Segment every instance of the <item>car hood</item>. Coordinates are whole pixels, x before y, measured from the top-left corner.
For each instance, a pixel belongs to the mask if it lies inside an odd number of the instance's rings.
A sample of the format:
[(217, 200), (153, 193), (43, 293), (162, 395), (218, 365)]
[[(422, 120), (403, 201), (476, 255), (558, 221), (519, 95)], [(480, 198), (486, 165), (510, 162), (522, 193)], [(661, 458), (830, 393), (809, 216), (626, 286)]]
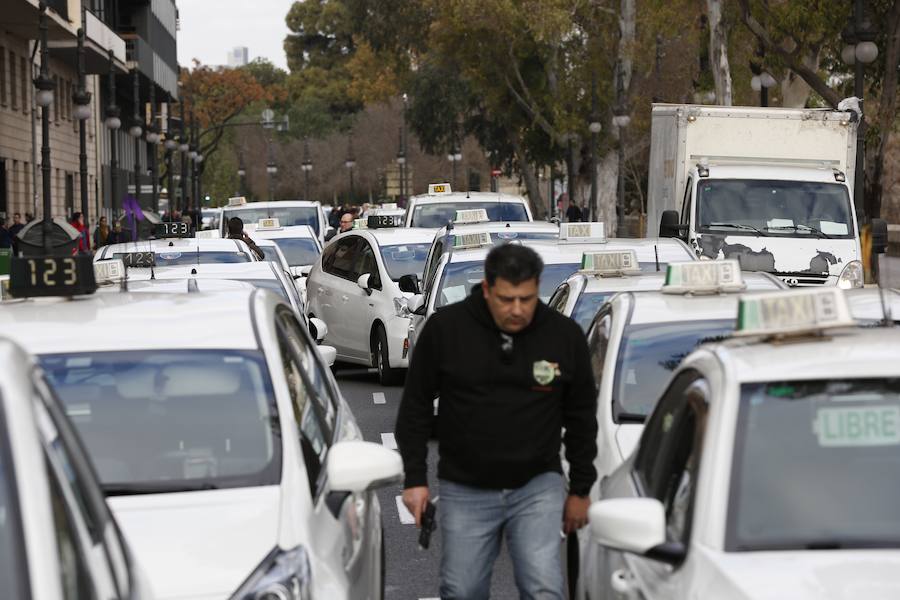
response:
[(636, 448), (643, 430), (643, 424), (622, 424), (617, 427), (615, 436), (616, 444), (620, 454), (620, 462), (624, 462)]
[(900, 598), (900, 579), (896, 576), (900, 567), (900, 550), (807, 550), (797, 551), (723, 553), (707, 553), (713, 570), (710, 590), (698, 590), (702, 597), (712, 597), (754, 600), (850, 600), (884, 600)]
[(698, 236), (699, 251), (702, 257), (713, 259), (739, 259), (743, 270), (776, 273), (792, 273), (826, 274), (839, 276), (848, 262), (860, 259), (858, 242), (853, 239), (827, 239), (784, 237), (727, 236), (716, 234), (705, 233)]
[(277, 544), (280, 512), (280, 489), (276, 486), (254, 488), (110, 497), (108, 501), (129, 544), (152, 585), (157, 600), (228, 598)]

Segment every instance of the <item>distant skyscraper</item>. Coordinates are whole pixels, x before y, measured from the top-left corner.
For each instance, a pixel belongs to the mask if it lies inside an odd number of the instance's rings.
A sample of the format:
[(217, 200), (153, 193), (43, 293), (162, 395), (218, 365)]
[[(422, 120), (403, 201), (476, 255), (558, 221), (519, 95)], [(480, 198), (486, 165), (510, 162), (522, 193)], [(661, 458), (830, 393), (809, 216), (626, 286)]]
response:
[(239, 67), (247, 65), (249, 61), (248, 57), (249, 53), (247, 47), (235, 47), (229, 51), (227, 61), (228, 67)]

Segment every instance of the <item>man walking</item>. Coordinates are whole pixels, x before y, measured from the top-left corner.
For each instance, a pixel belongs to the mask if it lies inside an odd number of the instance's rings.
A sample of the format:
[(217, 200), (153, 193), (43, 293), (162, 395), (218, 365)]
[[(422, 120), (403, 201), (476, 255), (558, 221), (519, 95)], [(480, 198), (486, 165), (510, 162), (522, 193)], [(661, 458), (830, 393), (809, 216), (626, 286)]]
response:
[[(495, 247), (485, 261), (483, 282), (473, 288), (467, 299), (437, 312), (424, 328), (409, 369), (396, 427), (396, 437), (404, 462), (406, 478), (403, 501), (419, 524), (430, 495), (426, 474), (427, 445), (435, 418), (433, 400), (439, 396), (438, 440), (441, 454), (438, 468), (442, 546), (440, 597), (444, 599), (488, 599), (492, 568), (505, 534), (520, 596), (525, 599), (563, 599), (565, 595), (560, 563), (561, 529), (569, 533), (586, 525), (590, 490), (596, 478), (596, 392), (585, 337), (575, 322), (548, 308), (538, 299), (542, 260), (531, 248), (511, 244)], [(559, 459), (563, 427), (570, 479), (567, 490)]]

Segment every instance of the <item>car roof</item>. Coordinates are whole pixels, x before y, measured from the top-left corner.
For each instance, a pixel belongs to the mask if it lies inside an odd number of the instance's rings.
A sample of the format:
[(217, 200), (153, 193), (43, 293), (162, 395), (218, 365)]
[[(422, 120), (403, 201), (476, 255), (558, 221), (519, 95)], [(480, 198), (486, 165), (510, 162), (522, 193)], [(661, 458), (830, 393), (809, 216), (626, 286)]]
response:
[[(661, 289), (665, 281), (666, 276), (665, 272), (651, 273), (621, 277), (605, 277), (579, 272), (574, 274), (568, 281), (580, 279), (586, 279), (586, 284), (582, 292), (639, 291), (656, 291)], [(788, 287), (777, 278), (767, 273), (761, 272), (742, 272), (742, 276), (747, 286), (747, 291), (774, 291)]]
[[(254, 349), (258, 348), (251, 308), (256, 294), (272, 293), (246, 289), (217, 293), (138, 293), (134, 292), (104, 293), (72, 299), (40, 298), (3, 303), (0, 313), (0, 330), (21, 344), (32, 354), (191, 348), (221, 348)], [(277, 302), (277, 298), (273, 293), (270, 301)]]
[(142, 293), (152, 292), (157, 293), (221, 292), (246, 290), (255, 289), (251, 283), (239, 280), (218, 279), (189, 277), (182, 278), (170, 277), (151, 279), (129, 279), (123, 291), (121, 283), (105, 285), (98, 288), (98, 293), (109, 293), (125, 291), (129, 292)]
[(230, 211), (236, 211), (248, 209), (270, 208), (289, 207), (319, 207), (322, 205), (317, 201), (293, 200), (287, 201), (274, 201), (250, 202), (243, 204), (223, 207), (223, 210)]
[(277, 229), (265, 229), (261, 230), (257, 229), (252, 232), (252, 239), (271, 239), (294, 238), (298, 238), (317, 239), (317, 235), (309, 225), (296, 225), (294, 226), (284, 226)]
[(897, 365), (900, 361), (900, 328), (859, 328), (849, 327), (830, 331), (824, 336), (793, 340), (789, 343), (773, 343), (754, 337), (736, 337), (713, 345), (708, 349), (717, 356), (722, 364), (728, 366), (739, 382), (753, 382), (847, 378), (896, 377)]
[(633, 306), (629, 322), (633, 325), (661, 323), (679, 321), (737, 320), (738, 301), (742, 293), (699, 295), (666, 294), (659, 291), (646, 291), (630, 294), (633, 299)]
[(189, 279), (193, 278), (230, 279), (236, 280), (251, 279), (278, 279), (274, 269), (275, 263), (267, 261), (257, 261), (259, 262), (235, 263), (211, 263), (188, 265), (179, 265), (160, 267), (155, 268), (151, 274), (151, 269), (141, 269), (133, 274), (129, 271), (129, 279), (146, 280), (151, 278), (160, 279)]
[(830, 168), (786, 166), (732, 165), (721, 165), (709, 164), (709, 177), (698, 179), (699, 183), (706, 180), (729, 179), (736, 179), (802, 181), (809, 181), (836, 184), (834, 171)]
[[(462, 234), (486, 232), (490, 233), (508, 231), (519, 232), (554, 233), (558, 234), (559, 230), (559, 226), (553, 223), (542, 221), (488, 221), (490, 222), (473, 223), (455, 224), (451, 230), (454, 235), (458, 234)], [(448, 233), (446, 225), (438, 230), (438, 235), (444, 236)]]
[(454, 192), (450, 194), (438, 195), (425, 195), (413, 196), (410, 200), (410, 204), (423, 205), (449, 203), (474, 203), (495, 202), (518, 203), (527, 204), (526, 200), (521, 196), (486, 192)]
[(419, 228), (392, 227), (388, 228), (353, 230), (347, 233), (360, 235), (376, 242), (379, 246), (383, 246), (407, 244), (432, 244), (434, 237), (433, 230)]
[(120, 253), (150, 251), (158, 252), (173, 251), (188, 248), (193, 251), (206, 252), (218, 252), (243, 251), (240, 240), (221, 238), (170, 238), (168, 239), (140, 240), (136, 242), (119, 243), (105, 246), (105, 256), (110, 256), (114, 253)]

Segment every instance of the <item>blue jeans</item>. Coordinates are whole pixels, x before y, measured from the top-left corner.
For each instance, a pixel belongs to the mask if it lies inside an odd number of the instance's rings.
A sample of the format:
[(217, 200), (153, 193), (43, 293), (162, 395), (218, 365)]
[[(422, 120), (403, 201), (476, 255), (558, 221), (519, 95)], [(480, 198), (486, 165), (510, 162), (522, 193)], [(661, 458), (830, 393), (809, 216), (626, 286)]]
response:
[(560, 562), (561, 531), (566, 489), (563, 476), (553, 471), (535, 477), (522, 487), (508, 490), (489, 490), (471, 487), (444, 480), (440, 480), (440, 520), (442, 545), (440, 597), (444, 600), (480, 600), (489, 598), (492, 568), (501, 546), (501, 537), (505, 534), (514, 569), (516, 585), (523, 600), (563, 600), (565, 595)]

